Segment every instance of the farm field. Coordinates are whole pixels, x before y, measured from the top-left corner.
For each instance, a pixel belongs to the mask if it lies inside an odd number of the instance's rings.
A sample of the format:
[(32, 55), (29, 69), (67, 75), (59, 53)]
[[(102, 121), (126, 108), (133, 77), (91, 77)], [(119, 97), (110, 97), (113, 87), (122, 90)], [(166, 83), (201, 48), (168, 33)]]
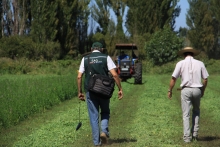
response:
[[(208, 85), (205, 94), (201, 101), (201, 113), (199, 139), (198, 141), (187, 144), (183, 142), (182, 137), (183, 126), (182, 125), (182, 114), (180, 106), (180, 91), (175, 90), (179, 87), (179, 79), (173, 91), (173, 97), (171, 101), (167, 97), (167, 91), (171, 75), (143, 75), (143, 85), (133, 85), (134, 78), (122, 83), (124, 94), (124, 98), (120, 102), (117, 98), (117, 89), (111, 99), (111, 113), (109, 129), (110, 129), (110, 138), (108, 146), (115, 147), (183, 147), (220, 147), (220, 129), (219, 125), (220, 119), (220, 79), (220, 75), (210, 75)], [(75, 97), (61, 103), (42, 113), (35, 114), (29, 117), (15, 126), (6, 129), (2, 129), (0, 133), (0, 146), (37, 147), (50, 147), (54, 146), (65, 147), (92, 147), (91, 128), (89, 122), (87, 110), (85, 102), (81, 102)], [(82, 126), (78, 131), (75, 131), (77, 125), (79, 121), (79, 113)]]

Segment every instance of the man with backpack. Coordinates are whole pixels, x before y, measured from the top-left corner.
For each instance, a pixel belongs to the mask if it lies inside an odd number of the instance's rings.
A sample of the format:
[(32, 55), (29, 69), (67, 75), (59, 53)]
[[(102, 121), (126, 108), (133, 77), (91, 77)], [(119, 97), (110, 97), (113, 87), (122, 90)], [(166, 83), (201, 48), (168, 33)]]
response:
[[(102, 53), (103, 49), (103, 47), (102, 43), (98, 42), (94, 42), (91, 47), (92, 53), (82, 58), (78, 73), (77, 79), (78, 87), (78, 98), (83, 101), (85, 101), (84, 95), (82, 92), (82, 77), (85, 72), (85, 80), (84, 87), (86, 94), (86, 99), (89, 117), (90, 118), (90, 122), (92, 129), (93, 142), (95, 146), (99, 146), (102, 144), (106, 144), (110, 135), (108, 127), (110, 112), (109, 103), (110, 105), (110, 99), (103, 96), (97, 94), (88, 90), (89, 81), (92, 75), (91, 76), (91, 71), (95, 74), (108, 75), (108, 72), (110, 72), (115, 81), (116, 85), (117, 85), (119, 90), (118, 95), (120, 101), (123, 97), (123, 93), (121, 84), (118, 76), (115, 70), (116, 66), (112, 60), (109, 56)], [(101, 113), (101, 133), (100, 135), (99, 122), (99, 109), (101, 110), (100, 115)]]

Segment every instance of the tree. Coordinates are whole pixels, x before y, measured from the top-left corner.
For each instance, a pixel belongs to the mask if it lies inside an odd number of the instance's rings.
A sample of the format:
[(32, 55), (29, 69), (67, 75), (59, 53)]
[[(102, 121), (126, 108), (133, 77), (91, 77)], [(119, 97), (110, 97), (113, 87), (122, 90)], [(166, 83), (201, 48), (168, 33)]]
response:
[(212, 57), (213, 51), (215, 50), (216, 42), (215, 40), (217, 35), (214, 28), (215, 21), (214, 20), (213, 14), (211, 10), (210, 0), (205, 0), (207, 1), (201, 0), (188, 0), (190, 8), (189, 9), (187, 13), (186, 20), (186, 24), (188, 25), (189, 29), (187, 35), (193, 47), (202, 51), (204, 51), (209, 55), (207, 56)]
[(114, 11), (117, 18), (116, 34), (116, 38), (117, 42), (126, 42), (126, 40), (123, 28), (123, 17), (125, 13), (125, 11), (127, 4), (127, 0), (118, 0), (116, 1), (114, 0), (109, 1), (111, 2), (111, 7), (112, 5), (113, 11)]
[(57, 13), (58, 5), (55, 1), (51, 2), (50, 0), (38, 0), (36, 1), (31, 1), (31, 9), (32, 19), (31, 32), (30, 32), (34, 40), (35, 41), (39, 43), (46, 43), (49, 41), (54, 41), (56, 38), (58, 30), (58, 18), (56, 17)]
[(20, 0), (19, 7), (20, 11), (19, 9), (19, 35), (28, 35), (30, 33), (30, 29), (32, 20), (31, 9), (31, 0)]
[(211, 4), (212, 8), (211, 6), (213, 12), (216, 19), (216, 21), (217, 19), (219, 23), (220, 21), (220, 8), (219, 10), (220, 6), (220, 1), (218, 0), (211, 0)]
[(175, 21), (176, 17), (178, 17), (180, 12), (180, 6), (177, 6), (177, 4), (178, 0), (153, 0), (143, 1), (136, 0), (132, 1), (128, 1), (127, 3), (129, 8), (126, 25), (128, 30), (131, 35), (137, 34), (142, 35), (148, 33), (152, 34), (158, 30), (162, 29), (164, 26), (168, 26), (174, 29)]
[(88, 24), (87, 26), (88, 14), (88, 6), (89, 0), (80, 1), (76, 0), (64, 0), (66, 1), (57, 0), (58, 6), (56, 12), (57, 12), (56, 16), (58, 19), (57, 31), (56, 41), (57, 39), (60, 44), (62, 49), (62, 56), (64, 56), (71, 51), (77, 52), (82, 50), (83, 53), (84, 51), (85, 41), (87, 37), (87, 32)]
[(187, 35), (188, 29), (184, 27), (185, 28), (180, 27), (178, 32), (178, 36), (181, 37), (187, 37)]
[(4, 29), (3, 28), (3, 4), (2, 6), (3, 2), (2, 4), (3, 0), (0, 0), (0, 39), (1, 39), (4, 33), (3, 34), (4, 30), (3, 32)]
[(153, 34), (151, 40), (146, 43), (145, 48), (147, 55), (148, 59), (150, 59), (153, 63), (155, 65), (161, 65), (168, 62), (175, 60), (177, 57), (177, 51), (183, 47), (183, 40), (176, 35), (171, 29), (170, 27), (167, 27), (158, 31)]
[(219, 10), (220, 6), (220, 1), (218, 0), (211, 0), (211, 9), (214, 15), (214, 32), (218, 33), (217, 34), (216, 36), (217, 38), (215, 39), (216, 43), (215, 41), (216, 47), (215, 45), (216, 50), (215, 48), (216, 53), (215, 54), (218, 59), (219, 59), (220, 53), (220, 8)]
[(88, 18), (90, 14), (90, 12), (88, 8), (88, 3), (89, 5), (90, 0), (85, 0), (83, 1), (79, 1), (78, 8), (78, 12), (77, 10), (75, 14), (77, 18), (76, 23), (76, 28), (78, 36), (77, 42), (76, 40), (74, 47), (75, 46), (79, 45), (78, 46), (79, 52), (83, 53), (87, 50), (90, 50), (88, 36)]
[(29, 20), (28, 22), (28, 15), (30, 8), (29, 10), (30, 4), (30, 0), (1, 0), (0, 3), (1, 24), (1, 36), (5, 36), (20, 35), (27, 34), (27, 28), (25, 28), (31, 26), (26, 23), (31, 21)]
[(10, 36), (12, 33), (13, 26), (11, 25), (13, 24), (12, 21), (13, 23), (12, 16), (12, 12), (10, 8), (10, 1), (8, 0), (3, 0), (1, 1), (2, 7), (2, 12), (1, 16), (2, 22), (1, 20), (2, 26), (1, 24), (2, 28), (2, 36)]
[(178, 37), (182, 38), (184, 41), (183, 42), (183, 46), (190, 46), (190, 42), (187, 36), (188, 30), (188, 29), (184, 27), (185, 28), (180, 27), (178, 33)]
[(91, 15), (93, 19), (97, 22), (100, 28), (102, 34), (105, 35), (107, 32), (108, 25), (110, 20), (110, 9), (108, 0), (96, 0), (96, 4), (92, 6), (92, 13)]

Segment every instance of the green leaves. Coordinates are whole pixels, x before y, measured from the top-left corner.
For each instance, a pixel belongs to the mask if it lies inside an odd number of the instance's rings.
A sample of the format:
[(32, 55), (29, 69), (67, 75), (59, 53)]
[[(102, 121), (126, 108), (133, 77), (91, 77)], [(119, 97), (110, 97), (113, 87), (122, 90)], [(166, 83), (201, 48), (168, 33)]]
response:
[(217, 57), (218, 59), (218, 55), (220, 52), (218, 50), (219, 44), (218, 46), (219, 26), (218, 14), (219, 10), (219, 0), (218, 2), (214, 0), (210, 1), (199, 0), (197, 1), (192, 0), (188, 0), (190, 7), (186, 16), (186, 22), (189, 28), (189, 30), (187, 36), (191, 43), (191, 46), (202, 51), (205, 51), (209, 57)]
[(169, 28), (165, 28), (162, 30), (158, 31), (155, 33), (153, 35), (150, 41), (146, 43), (145, 48), (147, 55), (148, 59), (149, 59), (156, 65), (161, 65), (168, 62), (172, 61), (177, 58), (177, 56), (176, 52), (182, 48), (183, 40), (177, 37), (175, 33)]
[(144, 1), (136, 0), (134, 1), (127, 1), (129, 9), (127, 19), (127, 24), (129, 33), (133, 35), (135, 34), (142, 35), (145, 33), (149, 33), (151, 34), (162, 28), (167, 25), (170, 25), (172, 29), (175, 22), (176, 17), (178, 17), (180, 12), (180, 8), (177, 4), (177, 0), (162, 0), (158, 1), (152, 0)]

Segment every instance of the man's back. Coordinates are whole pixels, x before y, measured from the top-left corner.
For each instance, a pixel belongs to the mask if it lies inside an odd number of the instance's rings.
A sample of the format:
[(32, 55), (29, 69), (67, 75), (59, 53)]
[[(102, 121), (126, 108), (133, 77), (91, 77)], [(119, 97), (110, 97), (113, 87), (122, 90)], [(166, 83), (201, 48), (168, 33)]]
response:
[[(99, 52), (94, 52), (84, 58), (85, 60), (84, 65), (85, 63), (85, 68), (87, 69), (86, 72), (87, 73), (89, 69), (88, 66), (88, 62), (90, 67), (90, 71), (88, 72), (92, 72), (94, 74), (98, 74), (107, 75), (108, 71), (107, 62), (107, 58), (108, 56)], [(89, 62), (88, 61), (88, 56), (89, 58)]]
[(186, 57), (185, 60), (182, 60), (178, 62), (174, 71), (172, 75), (173, 77), (178, 78), (180, 75), (181, 79), (181, 88), (182, 86), (197, 87), (202, 87), (201, 79), (203, 78), (203, 79), (207, 77), (208, 74), (202, 61), (196, 60), (192, 57)]

